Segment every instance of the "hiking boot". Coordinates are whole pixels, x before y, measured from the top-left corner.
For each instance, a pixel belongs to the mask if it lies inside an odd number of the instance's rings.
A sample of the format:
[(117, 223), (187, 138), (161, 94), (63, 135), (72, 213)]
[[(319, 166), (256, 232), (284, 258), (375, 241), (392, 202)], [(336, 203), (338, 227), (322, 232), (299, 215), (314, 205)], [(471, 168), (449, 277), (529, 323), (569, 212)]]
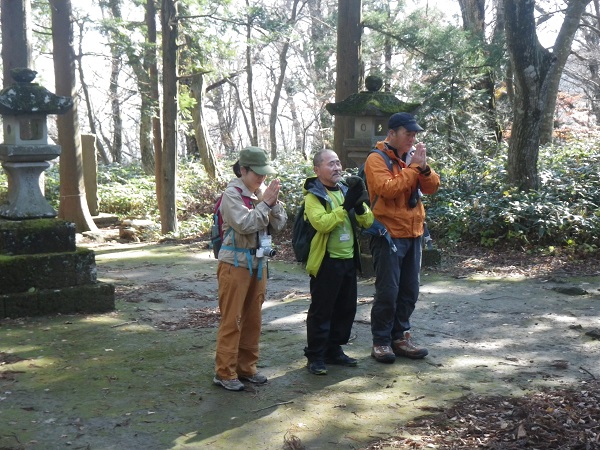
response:
[(238, 379), (245, 381), (255, 384), (263, 384), (267, 382), (268, 381), (267, 377), (259, 372), (258, 372), (251, 376), (244, 376), (240, 375)]
[(409, 331), (404, 331), (404, 339), (393, 340), (392, 345), (393, 351), (396, 356), (403, 357), (407, 357), (413, 359), (421, 359), (428, 355), (428, 350), (425, 348), (420, 348), (415, 345), (411, 338), (411, 335)]
[(318, 360), (316, 360), (311, 362), (309, 361), (307, 366), (310, 373), (317, 375), (326, 375), (327, 373), (327, 369), (325, 364), (324, 361)]
[(244, 384), (240, 382), (238, 378), (230, 379), (220, 379), (215, 376), (213, 380), (213, 384), (221, 386), (227, 390), (234, 391), (241, 391), (245, 389)]
[(337, 355), (325, 358), (325, 363), (328, 364), (345, 366), (350, 367), (354, 367), (358, 365), (358, 360), (350, 357), (343, 352)]
[(376, 361), (384, 363), (393, 363), (395, 360), (395, 355), (390, 346), (386, 345), (374, 345), (372, 349), (371, 355)]

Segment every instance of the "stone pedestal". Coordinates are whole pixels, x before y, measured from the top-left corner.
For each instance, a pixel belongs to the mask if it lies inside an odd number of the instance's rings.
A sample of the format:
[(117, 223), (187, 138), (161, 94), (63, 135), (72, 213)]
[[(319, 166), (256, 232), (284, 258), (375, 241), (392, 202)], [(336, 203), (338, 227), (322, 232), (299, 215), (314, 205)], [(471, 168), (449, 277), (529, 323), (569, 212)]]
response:
[(75, 243), (75, 225), (69, 222), (53, 219), (38, 219), (34, 220), (15, 221), (0, 220), (0, 318), (76, 313), (99, 313), (115, 310), (114, 286), (97, 281), (95, 258), (94, 252), (87, 249), (77, 249)]
[(8, 197), (8, 203), (0, 206), (0, 217), (16, 220), (42, 218), (51, 218), (56, 217), (57, 213), (50, 205), (43, 195), (41, 177), (45, 170), (50, 167), (49, 161), (56, 158), (60, 155), (60, 147), (52, 145), (19, 145), (1, 144), (0, 149), (0, 161), (10, 180), (10, 187)]

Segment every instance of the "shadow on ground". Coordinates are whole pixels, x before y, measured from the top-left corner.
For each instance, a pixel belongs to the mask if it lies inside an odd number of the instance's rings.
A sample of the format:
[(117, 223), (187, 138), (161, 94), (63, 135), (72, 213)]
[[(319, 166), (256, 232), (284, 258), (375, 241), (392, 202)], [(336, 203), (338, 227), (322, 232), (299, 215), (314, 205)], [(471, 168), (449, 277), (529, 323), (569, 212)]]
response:
[[(373, 288), (371, 279), (360, 281), (358, 314), (347, 353), (360, 360), (357, 368), (330, 367), (327, 377), (308, 374), (302, 350), (305, 344), (305, 318), (308, 307), (308, 278), (298, 265), (274, 261), (270, 265), (269, 295), (264, 307), (260, 370), (270, 378), (268, 384), (232, 393), (212, 385), (217, 299), (216, 262), (200, 244), (136, 245), (95, 247), (99, 280), (116, 284), (117, 310), (109, 314), (6, 320), (0, 322), (0, 449), (280, 449), (292, 438), (308, 449), (359, 449), (394, 432), (395, 428), (429, 412), (437, 411), (468, 394), (520, 396), (545, 387), (574, 386), (599, 376), (600, 344), (585, 333), (600, 327), (600, 277), (528, 279), (521, 277), (454, 277), (423, 271), (422, 292), (414, 319), (414, 333), (419, 342), (429, 348), (430, 356), (422, 361), (400, 360), (391, 365), (377, 364), (370, 356), (369, 314)], [(575, 287), (580, 295), (567, 295), (563, 287)]]

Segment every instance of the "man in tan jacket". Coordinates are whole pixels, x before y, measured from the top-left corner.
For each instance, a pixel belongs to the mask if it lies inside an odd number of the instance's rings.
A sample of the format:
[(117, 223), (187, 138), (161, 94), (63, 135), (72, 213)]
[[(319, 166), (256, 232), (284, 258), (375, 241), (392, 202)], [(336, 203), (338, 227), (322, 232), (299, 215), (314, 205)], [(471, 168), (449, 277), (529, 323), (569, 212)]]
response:
[(395, 113), (388, 120), (388, 132), (385, 140), (377, 143), (376, 148), (391, 160), (391, 169), (382, 155), (372, 151), (365, 162), (365, 173), (374, 216), (387, 229), (388, 239), (383, 236), (372, 236), (370, 242), (376, 276), (374, 303), (371, 312), (371, 324), (373, 344), (372, 355), (378, 362), (392, 363), (397, 356), (419, 359), (428, 355), (427, 349), (417, 347), (412, 340), (410, 318), (415, 308), (419, 293), (420, 272), (425, 214), (420, 198), (420, 194), (433, 194), (439, 189), (440, 177), (428, 166), (425, 143), (416, 143), (417, 133), (423, 131), (413, 116), (407, 113)]

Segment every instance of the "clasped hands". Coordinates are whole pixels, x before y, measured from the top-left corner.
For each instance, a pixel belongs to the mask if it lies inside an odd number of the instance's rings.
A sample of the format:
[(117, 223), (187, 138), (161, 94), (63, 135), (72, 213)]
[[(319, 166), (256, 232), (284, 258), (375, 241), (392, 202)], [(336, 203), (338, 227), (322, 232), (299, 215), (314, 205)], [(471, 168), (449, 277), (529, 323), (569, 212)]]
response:
[(425, 170), (427, 166), (427, 161), (426, 146), (423, 142), (418, 142), (415, 146), (414, 152), (413, 152), (411, 157), (410, 164), (416, 164), (421, 170)]
[(342, 205), (345, 210), (349, 211), (354, 208), (356, 213), (360, 215), (364, 214), (365, 211), (363, 203), (368, 202), (369, 198), (364, 181), (359, 176), (353, 175), (345, 179), (348, 189), (344, 201)]
[(277, 203), (281, 185), (279, 179), (273, 179), (269, 185), (265, 190), (263, 194), (263, 200), (269, 207), (273, 207)]

